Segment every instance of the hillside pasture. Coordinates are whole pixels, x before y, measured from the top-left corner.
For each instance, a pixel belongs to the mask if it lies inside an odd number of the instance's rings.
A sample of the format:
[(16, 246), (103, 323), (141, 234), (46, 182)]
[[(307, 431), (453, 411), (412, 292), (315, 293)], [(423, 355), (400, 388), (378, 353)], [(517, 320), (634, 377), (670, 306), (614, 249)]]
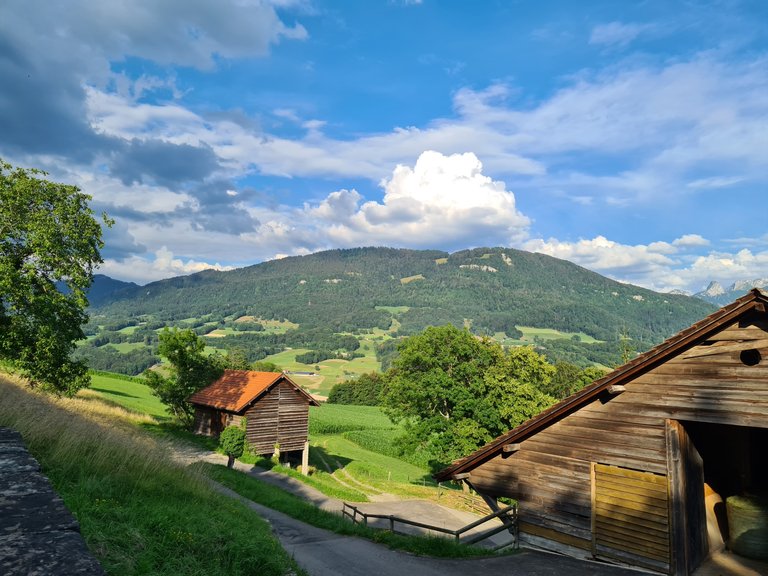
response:
[(136, 419), (100, 402), (79, 398), (56, 398), (35, 393), (23, 382), (0, 374), (0, 425), (20, 431), (31, 454), (36, 458), (58, 494), (77, 519), (85, 542), (107, 574), (125, 576), (152, 574), (157, 576), (278, 575), (303, 573), (274, 537), (268, 524), (242, 504), (217, 493), (192, 469), (173, 463), (164, 443), (158, 442), (135, 427)]
[(148, 415), (160, 421), (170, 419), (165, 407), (158, 398), (151, 393), (151, 389), (140, 381), (108, 376), (100, 374), (91, 374), (91, 387), (86, 392), (96, 393), (109, 402), (123, 407), (131, 411)]

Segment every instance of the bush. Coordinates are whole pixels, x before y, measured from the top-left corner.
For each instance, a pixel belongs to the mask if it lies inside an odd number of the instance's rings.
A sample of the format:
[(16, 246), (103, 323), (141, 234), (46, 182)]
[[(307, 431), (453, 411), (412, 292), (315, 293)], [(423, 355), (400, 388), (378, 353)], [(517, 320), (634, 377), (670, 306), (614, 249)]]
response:
[(219, 439), (219, 444), (221, 449), (228, 457), (228, 467), (232, 469), (235, 459), (241, 457), (245, 448), (246, 434), (245, 430), (239, 426), (227, 426), (222, 432)]

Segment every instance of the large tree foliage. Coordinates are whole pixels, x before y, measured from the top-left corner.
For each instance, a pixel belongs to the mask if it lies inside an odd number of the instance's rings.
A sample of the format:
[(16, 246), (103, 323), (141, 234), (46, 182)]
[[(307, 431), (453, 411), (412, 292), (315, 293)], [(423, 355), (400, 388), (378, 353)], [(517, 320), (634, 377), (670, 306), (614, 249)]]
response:
[(180, 330), (176, 329), (170, 330), (165, 328), (159, 337), (158, 353), (168, 359), (171, 365), (169, 375), (165, 376), (154, 370), (145, 372), (146, 382), (156, 396), (166, 405), (169, 412), (184, 424), (190, 425), (194, 411), (188, 399), (192, 394), (208, 385), (221, 376), (223, 372), (223, 359), (217, 355), (209, 356), (204, 355), (205, 342), (191, 329)]
[(357, 378), (336, 384), (330, 391), (328, 398), (328, 403), (355, 405), (360, 405), (375, 406), (380, 404), (380, 397), (385, 384), (386, 376), (375, 372), (362, 374)]
[[(89, 205), (91, 198), (76, 187), (47, 180), (43, 171), (15, 168), (0, 159), (0, 357), (12, 362), (32, 383), (50, 391), (71, 395), (90, 383), (85, 364), (70, 357), (76, 341), (85, 338), (81, 326), (86, 322), (87, 290), (92, 283), (94, 269), (101, 262), (102, 230)], [(111, 224), (104, 215), (104, 224)]]
[(498, 344), (487, 339), (479, 339), (466, 330), (448, 325), (428, 328), (423, 332), (404, 340), (399, 347), (399, 355), (389, 373), (382, 403), (388, 415), (396, 422), (402, 421), (406, 431), (399, 444), (404, 451), (423, 456), (439, 467), (466, 454), (539, 412), (554, 402), (554, 398), (541, 392), (540, 387), (549, 382), (554, 371), (544, 358), (530, 348), (516, 348), (506, 351)]

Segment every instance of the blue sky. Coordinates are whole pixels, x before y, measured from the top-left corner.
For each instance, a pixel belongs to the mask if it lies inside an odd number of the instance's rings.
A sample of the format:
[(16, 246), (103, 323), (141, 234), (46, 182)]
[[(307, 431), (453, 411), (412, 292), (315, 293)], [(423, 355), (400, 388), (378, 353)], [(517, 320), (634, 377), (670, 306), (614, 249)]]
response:
[(508, 246), (562, 257), (610, 277), (660, 290), (701, 290), (708, 283), (768, 277), (768, 231), (763, 203), (768, 182), (768, 3), (762, 0), (534, 1), (480, 1), (180, 0), (88, 1), (2, 0), (0, 7), (0, 157), (16, 165), (45, 168), (54, 178), (78, 185), (92, 196), (95, 210), (106, 210), (117, 222), (106, 234), (104, 274), (141, 283), (211, 267), (222, 269), (331, 248), (376, 245), (452, 250), (480, 246)]

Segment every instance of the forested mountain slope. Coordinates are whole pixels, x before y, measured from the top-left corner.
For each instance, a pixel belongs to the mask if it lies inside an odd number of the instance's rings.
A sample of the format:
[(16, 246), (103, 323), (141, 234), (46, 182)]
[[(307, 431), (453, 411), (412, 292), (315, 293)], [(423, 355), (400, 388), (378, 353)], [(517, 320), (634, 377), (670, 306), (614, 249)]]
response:
[(692, 297), (659, 293), (614, 281), (561, 259), (507, 248), (482, 248), (452, 253), (383, 248), (361, 248), (326, 251), (306, 256), (285, 258), (227, 272), (208, 271), (140, 286), (126, 286), (109, 297), (91, 311), (102, 320), (146, 317), (170, 323), (186, 318), (207, 316), (217, 318), (252, 316), (263, 319), (284, 319), (299, 324), (303, 330), (315, 328), (354, 332), (390, 327), (394, 319), (400, 324), (396, 334), (403, 335), (421, 331), (425, 326), (449, 323), (468, 325), (479, 334), (505, 333), (512, 338), (518, 333), (515, 326), (547, 327), (569, 332), (583, 332), (599, 340), (616, 340), (621, 333), (645, 344), (655, 343), (698, 320), (713, 310), (713, 306)]

